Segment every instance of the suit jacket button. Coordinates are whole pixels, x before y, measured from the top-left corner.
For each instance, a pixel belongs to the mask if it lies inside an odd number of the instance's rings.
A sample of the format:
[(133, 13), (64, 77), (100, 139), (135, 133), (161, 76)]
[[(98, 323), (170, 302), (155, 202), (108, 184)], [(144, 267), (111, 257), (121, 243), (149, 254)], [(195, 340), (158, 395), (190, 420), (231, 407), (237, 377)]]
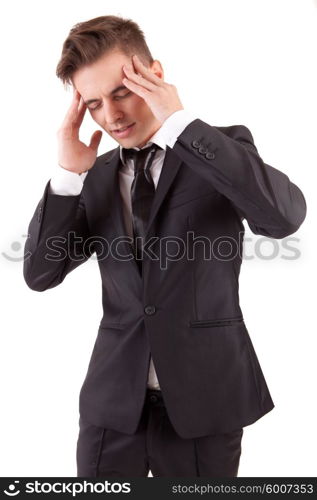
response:
[(202, 146), (200, 147), (199, 148), (199, 153), (204, 154), (208, 151), (207, 150), (206, 147)]
[(198, 148), (200, 147), (201, 143), (199, 141), (195, 140), (192, 142), (192, 146), (197, 149)]
[(206, 156), (207, 159), (214, 159), (215, 157), (215, 153), (211, 152), (207, 152), (205, 156)]
[(155, 313), (156, 309), (154, 305), (149, 305), (145, 307), (144, 310), (147, 315), (153, 315)]

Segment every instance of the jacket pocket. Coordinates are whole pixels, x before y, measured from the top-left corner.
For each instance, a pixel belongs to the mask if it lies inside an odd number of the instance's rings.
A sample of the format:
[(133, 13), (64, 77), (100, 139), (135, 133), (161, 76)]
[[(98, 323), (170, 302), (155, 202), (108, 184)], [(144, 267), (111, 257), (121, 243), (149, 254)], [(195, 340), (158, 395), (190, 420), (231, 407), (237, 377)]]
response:
[(170, 197), (166, 199), (165, 203), (168, 210), (175, 208), (194, 201), (198, 201), (203, 198), (210, 196), (218, 195), (218, 192), (214, 189), (208, 189), (206, 192), (201, 189), (198, 191), (194, 191), (190, 189), (185, 190), (180, 192), (173, 193)]
[(228, 326), (244, 322), (243, 316), (237, 316), (239, 317), (229, 318), (215, 319), (195, 320), (191, 320), (189, 324), (190, 327), (213, 327)]

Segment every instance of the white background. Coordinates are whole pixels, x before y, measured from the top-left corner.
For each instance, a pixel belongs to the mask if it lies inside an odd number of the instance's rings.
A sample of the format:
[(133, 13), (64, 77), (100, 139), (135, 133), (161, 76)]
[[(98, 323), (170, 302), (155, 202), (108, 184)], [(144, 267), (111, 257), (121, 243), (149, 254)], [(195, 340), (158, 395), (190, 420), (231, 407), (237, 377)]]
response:
[[(91, 260), (69, 275), (59, 287), (41, 293), (30, 290), (23, 280), (22, 269), (23, 250), (28, 224), (57, 163), (56, 132), (71, 101), (71, 91), (66, 91), (55, 73), (63, 42), (73, 24), (101, 15), (113, 14), (131, 18), (142, 27), (153, 56), (163, 64), (166, 81), (176, 85), (184, 107), (209, 124), (220, 126), (243, 124), (250, 129), (259, 152), (264, 161), (287, 174), (303, 190), (308, 206), (308, 216), (291, 243), (300, 250), (300, 259), (288, 260), (282, 257), (291, 255), (282, 246), (282, 240), (275, 240), (279, 254), (273, 259), (255, 258), (243, 261), (240, 282), (241, 305), (247, 326), (275, 405), (272, 411), (252, 425), (244, 428), (239, 476), (316, 476), (316, 420), (316, 192), (316, 40), (317, 2), (310, 0), (176, 0), (164, 3), (139, 1), (69, 0), (65, 2), (45, 2), (31, 0), (1, 3), (1, 157), (1, 240), (0, 244), (1, 288), (1, 350), (0, 476), (76, 476), (75, 450), (78, 431), (78, 396), (86, 371), (102, 313), (100, 276), (96, 260)], [(82, 139), (87, 141), (97, 127), (87, 113), (82, 129)], [(98, 155), (118, 145), (104, 132)], [(246, 223), (246, 236), (252, 238), (248, 253), (259, 238), (251, 233)], [(270, 256), (273, 246), (267, 243), (260, 250)]]

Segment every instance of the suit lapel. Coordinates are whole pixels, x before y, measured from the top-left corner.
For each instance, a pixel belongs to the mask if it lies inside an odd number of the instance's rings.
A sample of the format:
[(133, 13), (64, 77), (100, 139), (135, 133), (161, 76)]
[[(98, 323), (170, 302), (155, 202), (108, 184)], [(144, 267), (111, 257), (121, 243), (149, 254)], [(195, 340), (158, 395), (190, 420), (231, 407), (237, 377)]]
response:
[(169, 146), (166, 146), (166, 152), (158, 184), (155, 193), (150, 213), (146, 234), (146, 239), (151, 231), (151, 230), (157, 214), (159, 209), (162, 204), (173, 181), (181, 165), (182, 161), (173, 151)]
[[(119, 184), (119, 169), (121, 165), (120, 154), (120, 148), (118, 147), (110, 158), (106, 160), (105, 164), (107, 165), (106, 169), (108, 170), (110, 174), (109, 183), (111, 196), (110, 209), (110, 215), (113, 221), (114, 225), (114, 229), (117, 237), (128, 237), (125, 225), (123, 214), (123, 204)], [(132, 248), (130, 244), (126, 240), (123, 244), (125, 252), (130, 253)]]

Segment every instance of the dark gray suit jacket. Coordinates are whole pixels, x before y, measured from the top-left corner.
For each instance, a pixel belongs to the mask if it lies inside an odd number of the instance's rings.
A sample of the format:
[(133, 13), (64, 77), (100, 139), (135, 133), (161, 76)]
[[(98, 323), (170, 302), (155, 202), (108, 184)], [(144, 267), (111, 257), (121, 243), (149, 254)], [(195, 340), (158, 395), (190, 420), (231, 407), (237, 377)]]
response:
[[(295, 232), (304, 220), (306, 213), (306, 203), (301, 191), (284, 173), (264, 163), (258, 153), (249, 130), (244, 126), (214, 127), (197, 118), (188, 125), (178, 138), (173, 148), (168, 147), (152, 207), (147, 234), (148, 247), (144, 257), (144, 272), (141, 278), (124, 225), (118, 179), (119, 147), (99, 157), (85, 179), (82, 193), (76, 197), (48, 193), (49, 181), (30, 223), (25, 248), (24, 279), (32, 290), (42, 291), (59, 285), (69, 273), (96, 252), (102, 283), (103, 314), (79, 400), (80, 416), (92, 424), (130, 434), (136, 431), (144, 402), (151, 352), (170, 420), (176, 431), (184, 439), (235, 430), (251, 424), (271, 410), (274, 406), (239, 305), (238, 281), (241, 262), (244, 227), (242, 221), (244, 217), (254, 233), (280, 239)], [(267, 306), (265, 317), (270, 316)]]

